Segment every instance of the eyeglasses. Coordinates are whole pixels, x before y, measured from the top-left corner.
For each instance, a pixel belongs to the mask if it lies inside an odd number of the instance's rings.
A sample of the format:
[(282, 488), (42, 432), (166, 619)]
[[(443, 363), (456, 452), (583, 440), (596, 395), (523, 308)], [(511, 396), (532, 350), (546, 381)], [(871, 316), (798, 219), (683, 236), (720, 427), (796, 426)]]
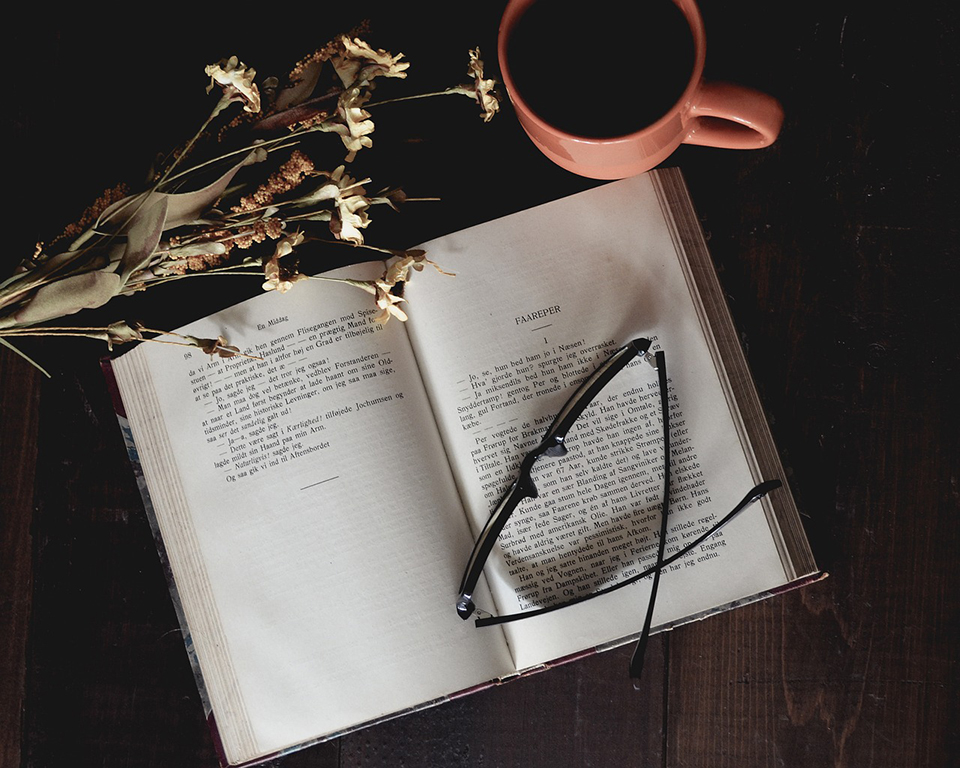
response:
[[(462, 577), (456, 607), (457, 612), (464, 621), (477, 612), (476, 627), (490, 626), (538, 616), (613, 592), (652, 575), (653, 579), (643, 628), (629, 667), (630, 676), (636, 680), (641, 676), (644, 655), (649, 638), (660, 575), (664, 568), (693, 550), (754, 502), (783, 484), (778, 479), (762, 482), (749, 491), (737, 505), (714, 525), (669, 557), (665, 557), (670, 483), (670, 436), (668, 386), (664, 354), (661, 350), (652, 355), (650, 339), (638, 338), (618, 349), (584, 380), (560, 410), (540, 442), (522, 459), (517, 478), (497, 504), (477, 538)], [(551, 604), (500, 616), (494, 616), (477, 608), (473, 601), (473, 595), (485, 565), (501, 533), (515, 510), (523, 500), (540, 496), (531, 473), (540, 456), (561, 457), (567, 454), (567, 436), (577, 420), (613, 378), (639, 356), (657, 370), (662, 428), (663, 462), (663, 487), (660, 508), (660, 530), (655, 563), (640, 572), (582, 595)]]

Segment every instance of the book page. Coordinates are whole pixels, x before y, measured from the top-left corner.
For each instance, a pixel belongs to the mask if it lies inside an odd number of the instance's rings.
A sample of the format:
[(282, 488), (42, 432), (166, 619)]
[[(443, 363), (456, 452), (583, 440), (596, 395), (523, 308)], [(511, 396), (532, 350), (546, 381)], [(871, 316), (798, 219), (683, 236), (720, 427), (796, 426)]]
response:
[(510, 672), (513, 666), (500, 633), (478, 634), (448, 609), (461, 567), (460, 556), (471, 537), (402, 323), (376, 324), (371, 298), (352, 286), (310, 281), (285, 295), (265, 294), (182, 330), (201, 337), (225, 336), (262, 360), (211, 358), (198, 350), (146, 343), (114, 362), (133, 433), (215, 717), (231, 761), (247, 759), (417, 706)]
[[(411, 336), (475, 533), (514, 478), (522, 455), (537, 444), (577, 384), (618, 347), (635, 337), (649, 337), (666, 354), (671, 422), (668, 556), (731, 510), (760, 479), (752, 476), (715, 371), (668, 226), (649, 177), (643, 176), (607, 185), (425, 244), (429, 257), (458, 276), (444, 281), (425, 272), (409, 285)], [(500, 615), (585, 595), (649, 567), (655, 561), (664, 465), (657, 371), (638, 358), (610, 383), (569, 433), (565, 458), (540, 458), (533, 474), (541, 496), (521, 503), (484, 570), (495, 596), (495, 606), (481, 606)], [(720, 532), (664, 572), (653, 622), (663, 626), (785, 583), (785, 574), (760, 504), (756, 504)], [(521, 669), (640, 632), (652, 580), (648, 578), (619, 591), (539, 617), (504, 625), (517, 665)]]

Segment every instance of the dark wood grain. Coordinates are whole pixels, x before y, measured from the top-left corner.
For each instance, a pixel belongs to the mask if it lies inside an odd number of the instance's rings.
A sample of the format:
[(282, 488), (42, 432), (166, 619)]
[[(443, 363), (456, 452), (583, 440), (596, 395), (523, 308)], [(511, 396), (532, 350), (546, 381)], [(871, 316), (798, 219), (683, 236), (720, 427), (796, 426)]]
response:
[(386, 768), (402, 765), (436, 766), (477, 765), (509, 766), (581, 764), (606, 766), (611, 755), (630, 756), (636, 765), (660, 766), (664, 758), (664, 716), (665, 642), (653, 641), (640, 690), (634, 691), (626, 675), (632, 649), (620, 649), (543, 672), (452, 702), (434, 710), (408, 716), (343, 738), (341, 748), (341, 765), (345, 768)]
[(0, 433), (0, 486), (2, 490), (2, 513), (0, 517), (0, 565), (3, 573), (0, 582), (0, 627), (5, 627), (0, 644), (0, 674), (4, 683), (0, 687), (0, 765), (16, 765), (19, 759), (26, 672), (25, 660), (33, 587), (32, 542), (30, 528), (34, 495), (37, 451), (36, 441), (39, 406), (38, 374), (8, 350), (0, 348), (0, 389), (3, 399), (2, 426)]
[[(788, 117), (777, 145), (759, 152), (727, 152), (683, 146), (670, 161), (684, 170), (815, 553), (830, 577), (807, 588), (676, 630), (655, 640), (642, 689), (634, 692), (624, 672), (629, 652), (622, 648), (379, 725), (271, 762), (274, 768), (625, 766), (741, 766), (925, 768), (957, 765), (960, 752), (960, 491), (958, 183), (957, 9), (945, 0), (922, 0), (905, 8), (822, 0), (773, 9), (759, 0), (702, 0), (709, 43), (707, 75), (763, 88), (782, 100)], [(217, 761), (153, 544), (97, 362), (100, 346), (81, 342), (27, 346), (53, 375), (48, 379), (0, 348), (0, 766), (44, 768), (55, 765), (213, 767)], [(369, 14), (381, 46), (403, 50), (412, 62), (410, 88), (445, 85), (462, 79), (466, 48), (480, 44), (491, 73), (501, 1), (454, 12), (450, 3), (268, 8), (230, 14), (218, 9), (154, 9), (147, 20), (119, 19), (120, 31), (92, 9), (78, 19), (40, 13), (4, 37), (6, 220), (2, 274), (117, 180), (138, 179), (156, 152), (188, 136), (204, 107), (202, 65), (234, 52), (269, 73)], [(370, 163), (385, 183), (400, 183), (413, 195), (439, 194), (443, 200), (375, 221), (377, 239), (408, 245), (592, 185), (552, 166), (530, 146), (509, 108), (485, 126), (465, 99), (460, 110), (431, 104), (379, 114)], [(122, 312), (177, 325), (253, 290), (185, 288), (123, 305)], [(584, 51), (558, 53), (558, 68), (603, 61), (599, 43), (585, 40)], [(633, 94), (637, 73), (624, 73), (625, 98)]]

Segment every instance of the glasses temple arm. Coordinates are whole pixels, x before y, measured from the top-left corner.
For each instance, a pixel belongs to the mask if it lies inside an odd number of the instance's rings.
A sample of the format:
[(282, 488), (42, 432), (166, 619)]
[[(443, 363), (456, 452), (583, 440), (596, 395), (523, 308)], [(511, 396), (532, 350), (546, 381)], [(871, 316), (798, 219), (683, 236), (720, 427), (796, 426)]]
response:
[[(670, 556), (664, 559), (660, 565), (661, 570), (683, 557), (721, 529), (748, 506), (782, 485), (781, 480), (770, 480), (758, 484), (742, 499), (734, 509), (697, 538)], [(507, 615), (478, 618), (475, 622), (477, 627), (489, 626), (529, 618), (570, 606), (617, 590), (630, 585), (652, 574), (658, 568), (656, 564), (635, 575), (599, 592), (593, 593), (552, 606)]]
[(668, 528), (668, 517), (670, 482), (670, 434), (668, 385), (665, 367), (665, 357), (663, 351), (658, 351), (656, 355), (662, 415), (664, 454), (664, 464), (663, 495), (661, 509), (661, 523), (656, 562), (648, 605), (643, 628), (629, 666), (629, 673), (637, 688), (642, 672), (644, 659), (649, 639), (656, 598), (663, 565)]
[(762, 482), (756, 486), (738, 503), (736, 507), (713, 526), (702, 534), (692, 542), (686, 545), (668, 558), (663, 561), (661, 568), (671, 564), (694, 549), (719, 530), (750, 505), (772, 491), (782, 486), (782, 482), (777, 479)]
[(461, 580), (456, 608), (461, 618), (465, 620), (475, 611), (472, 596), (489, 555), (503, 528), (520, 502), (526, 497), (536, 497), (538, 493), (530, 474), (533, 464), (539, 456), (543, 449), (542, 445), (527, 455), (522, 462), (518, 477), (495, 508), (477, 539)]
[(545, 440), (552, 439), (562, 443), (567, 433), (581, 413), (610, 381), (638, 355), (646, 354), (651, 344), (650, 340), (643, 338), (637, 338), (624, 345), (586, 379), (568, 400), (547, 431)]

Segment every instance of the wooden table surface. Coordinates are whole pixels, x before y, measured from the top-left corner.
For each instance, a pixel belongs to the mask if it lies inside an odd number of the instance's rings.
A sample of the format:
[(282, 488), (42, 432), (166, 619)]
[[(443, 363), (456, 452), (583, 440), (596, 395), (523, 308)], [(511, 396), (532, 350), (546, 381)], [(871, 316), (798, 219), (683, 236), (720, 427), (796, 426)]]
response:
[[(777, 145), (754, 153), (683, 147), (671, 159), (686, 175), (818, 561), (831, 576), (807, 588), (676, 630), (654, 641), (643, 689), (635, 692), (624, 674), (630, 649), (616, 650), (375, 727), (276, 761), (282, 767), (568, 766), (945, 766), (958, 764), (958, 585), (960, 574), (958, 369), (957, 16), (954, 2), (926, 0), (901, 6), (826, 0), (771, 6), (758, 0), (702, 0), (709, 39), (707, 76), (744, 82), (780, 97), (788, 117)], [(78, 341), (25, 347), (53, 374), (48, 380), (7, 350), (0, 350), (2, 516), (0, 520), (0, 766), (215, 766), (215, 757), (159, 563), (99, 369), (100, 345)], [(205, 115), (203, 64), (236, 53), (265, 74), (288, 65), (368, 14), (377, 45), (405, 52), (412, 63), (406, 93), (465, 81), (466, 49), (480, 44), (490, 74), (496, 74), (495, 37), (503, 2), (366, 4), (361, 8), (289, 5), (109, 11), (93, 5), (78, 19), (40, 11), (4, 35), (5, 274), (117, 180), (141, 178), (155, 153), (184, 139)], [(371, 241), (407, 245), (592, 185), (552, 166), (526, 141), (509, 106), (486, 126), (463, 97), (451, 103), (414, 102), (378, 117), (374, 148), (359, 155), (357, 169), (439, 201), (378, 218), (367, 232)], [(112, 309), (172, 327), (256, 291), (257, 285), (210, 287), (172, 288), (150, 300), (119, 299)], [(581, 51), (557, 51), (557, 77), (569, 66), (603, 67), (602, 41), (585, 40)], [(622, 72), (624, 99), (636, 97), (649, 73)], [(585, 94), (572, 94), (574, 105), (604, 111)]]

